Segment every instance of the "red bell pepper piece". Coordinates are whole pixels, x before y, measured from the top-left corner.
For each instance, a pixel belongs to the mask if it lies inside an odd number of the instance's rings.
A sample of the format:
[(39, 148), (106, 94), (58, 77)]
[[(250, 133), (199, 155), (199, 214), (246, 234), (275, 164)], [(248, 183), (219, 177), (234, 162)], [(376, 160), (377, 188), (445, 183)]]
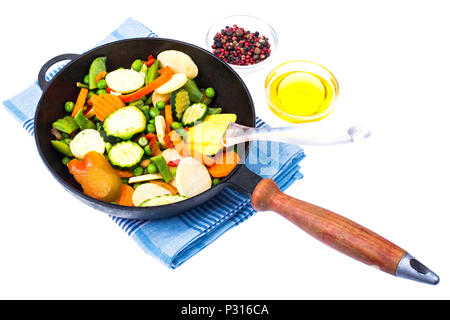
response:
[(147, 61), (144, 63), (148, 66), (146, 67), (150, 67), (156, 60), (152, 55), (149, 55)]
[(179, 159), (175, 160), (173, 160), (168, 162), (168, 166), (171, 167), (177, 167), (179, 164), (181, 160)]

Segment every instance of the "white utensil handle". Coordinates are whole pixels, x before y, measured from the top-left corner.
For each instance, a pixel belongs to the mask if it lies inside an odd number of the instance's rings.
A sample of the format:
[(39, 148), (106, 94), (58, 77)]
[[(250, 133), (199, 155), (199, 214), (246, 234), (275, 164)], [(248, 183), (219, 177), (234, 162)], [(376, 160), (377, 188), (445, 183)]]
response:
[(301, 145), (332, 145), (349, 143), (359, 141), (369, 137), (371, 134), (370, 130), (357, 126), (350, 127), (346, 133), (340, 133), (336, 135), (330, 135), (323, 132), (323, 130), (312, 130), (312, 128), (307, 128), (300, 126), (302, 125), (274, 128), (255, 128), (242, 126), (234, 123), (231, 123), (223, 138), (222, 144), (227, 147), (244, 142), (260, 140), (284, 142), (287, 143)]

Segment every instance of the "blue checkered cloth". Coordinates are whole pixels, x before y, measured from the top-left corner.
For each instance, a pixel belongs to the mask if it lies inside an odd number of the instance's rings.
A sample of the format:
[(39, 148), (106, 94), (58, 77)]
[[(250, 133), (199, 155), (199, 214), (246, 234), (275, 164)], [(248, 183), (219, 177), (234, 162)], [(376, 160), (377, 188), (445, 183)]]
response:
[[(257, 212), (251, 207), (249, 198), (229, 188), (225, 188), (216, 196), (202, 205), (171, 218), (159, 220), (137, 220), (125, 219), (111, 216), (112, 220), (125, 232), (147, 253), (155, 257), (165, 265), (171, 268), (175, 269), (230, 229), (238, 225)], [(297, 146), (280, 143), (252, 143), (246, 165), (253, 171), (264, 178), (271, 178), (276, 181), (281, 190), (284, 190), (297, 180), (302, 178), (299, 165), (304, 156), (303, 149)], [(42, 92), (37, 81), (19, 94), (2, 103), (22, 125), (29, 134), (34, 135), (34, 114)], [(139, 22), (129, 18), (98, 45), (128, 38), (145, 37), (156, 37), (155, 33)], [(50, 70), (45, 77), (49, 82), (64, 65), (59, 65)], [(261, 119), (257, 119), (257, 127), (267, 126)]]

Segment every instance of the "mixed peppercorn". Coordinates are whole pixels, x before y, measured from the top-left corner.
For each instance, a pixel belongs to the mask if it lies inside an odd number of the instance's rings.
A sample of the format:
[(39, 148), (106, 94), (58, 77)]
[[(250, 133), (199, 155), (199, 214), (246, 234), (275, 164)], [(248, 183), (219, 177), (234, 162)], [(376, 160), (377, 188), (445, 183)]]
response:
[(213, 53), (225, 62), (235, 65), (252, 65), (260, 62), (268, 58), (271, 53), (269, 39), (257, 31), (255, 32), (251, 32), (235, 25), (231, 27), (227, 26), (215, 35), (213, 46), (212, 44)]

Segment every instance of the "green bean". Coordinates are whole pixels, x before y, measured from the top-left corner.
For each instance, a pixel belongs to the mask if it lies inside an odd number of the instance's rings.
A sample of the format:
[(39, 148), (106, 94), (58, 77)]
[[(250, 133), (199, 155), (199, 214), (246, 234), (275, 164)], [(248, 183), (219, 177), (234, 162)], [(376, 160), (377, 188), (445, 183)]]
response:
[(156, 79), (158, 69), (160, 64), (159, 60), (156, 60), (148, 69), (145, 78), (145, 83), (146, 85)]
[(86, 84), (84, 84), (80, 82), (77, 82), (76, 85), (78, 88), (84, 88), (88, 89), (90, 87)]

